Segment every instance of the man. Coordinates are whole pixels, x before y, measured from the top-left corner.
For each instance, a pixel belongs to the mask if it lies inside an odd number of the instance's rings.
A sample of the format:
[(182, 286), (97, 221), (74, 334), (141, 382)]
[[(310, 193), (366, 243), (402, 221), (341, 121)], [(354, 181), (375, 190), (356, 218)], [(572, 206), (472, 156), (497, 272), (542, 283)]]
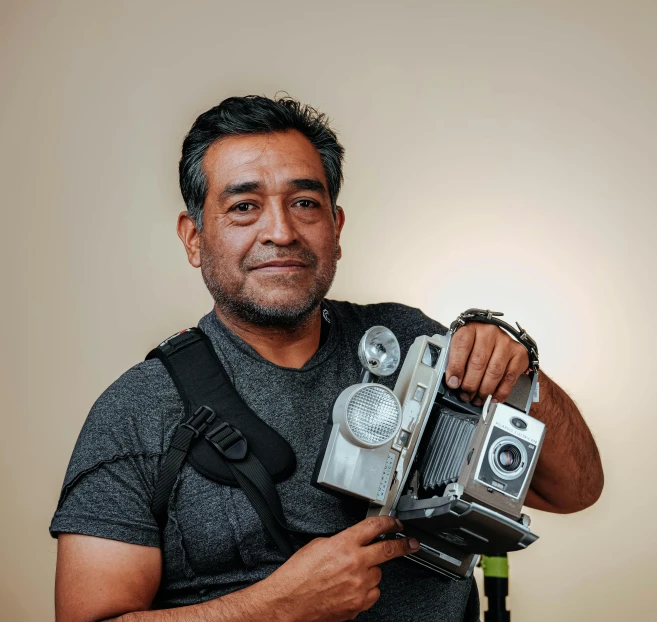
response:
[[(396, 303), (364, 306), (325, 300), (341, 254), (340, 235), (346, 216), (337, 204), (343, 151), (324, 116), (292, 99), (230, 98), (199, 117), (184, 141), (179, 181), (188, 210), (178, 216), (178, 232), (192, 266), (199, 268), (216, 305), (200, 322), (239, 394), (258, 415), (290, 442), (298, 459), (295, 473), (277, 486), (287, 522), (292, 528), (310, 533), (335, 533), (303, 546), (285, 562), (242, 490), (209, 481), (185, 463), (169, 500), (168, 522), (161, 534), (149, 507), (164, 455), (184, 411), (173, 383), (159, 360), (137, 364), (107, 389), (92, 408), (73, 454), (50, 531), (59, 538), (56, 587), (57, 620), (232, 621), (261, 620), (289, 621), (388, 620), (474, 620), (471, 581), (451, 582), (400, 557), (418, 548), (415, 539), (373, 541), (381, 534), (402, 528), (391, 516), (362, 521), (362, 508), (356, 512), (349, 502), (309, 485), (327, 416), (338, 393), (358, 378), (357, 344), (364, 330), (377, 323), (390, 327), (399, 339), (403, 357), (416, 336), (445, 330), (419, 311)], [(603, 475), (595, 444), (574, 403), (541, 371), (541, 401), (532, 411), (549, 429), (526, 505), (552, 512), (573, 512), (593, 504), (602, 491)], [(456, 332), (447, 371), (448, 385), (460, 388), (462, 398), (480, 404), (489, 394), (503, 402), (529, 363), (525, 349), (497, 327), (473, 323)]]

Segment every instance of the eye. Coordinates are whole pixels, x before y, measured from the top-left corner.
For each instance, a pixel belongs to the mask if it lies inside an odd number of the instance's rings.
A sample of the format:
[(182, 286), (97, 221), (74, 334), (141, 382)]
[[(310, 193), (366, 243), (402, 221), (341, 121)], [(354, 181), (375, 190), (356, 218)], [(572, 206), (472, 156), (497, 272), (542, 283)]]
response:
[(242, 202), (237, 204), (231, 208), (231, 211), (235, 211), (239, 213), (247, 213), (252, 210), (250, 209), (256, 207), (252, 204), (247, 202)]
[(307, 199), (300, 199), (295, 202), (295, 205), (297, 205), (303, 208), (318, 207), (318, 203), (314, 201)]

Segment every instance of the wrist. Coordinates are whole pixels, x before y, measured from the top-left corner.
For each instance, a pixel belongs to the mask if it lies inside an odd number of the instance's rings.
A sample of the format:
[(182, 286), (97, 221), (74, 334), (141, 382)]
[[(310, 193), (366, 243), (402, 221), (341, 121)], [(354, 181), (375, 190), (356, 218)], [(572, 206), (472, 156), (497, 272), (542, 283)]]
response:
[(284, 596), (266, 579), (203, 604), (211, 615), (206, 619), (218, 622), (258, 622), (263, 619), (273, 622), (297, 622), (297, 619), (287, 614), (282, 596)]
[(259, 612), (263, 617), (257, 619), (266, 619), (272, 622), (304, 622), (305, 618), (299, 608), (299, 603), (294, 603), (288, 590), (285, 585), (281, 585), (274, 575), (271, 575), (251, 586), (255, 592), (255, 596), (259, 605)]

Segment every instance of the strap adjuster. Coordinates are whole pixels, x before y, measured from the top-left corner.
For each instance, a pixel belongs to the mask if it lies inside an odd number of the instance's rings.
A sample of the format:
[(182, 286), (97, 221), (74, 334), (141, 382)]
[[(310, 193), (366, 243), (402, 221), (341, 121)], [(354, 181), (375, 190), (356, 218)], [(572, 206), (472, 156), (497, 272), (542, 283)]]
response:
[(180, 425), (181, 428), (187, 428), (191, 430), (194, 438), (198, 437), (215, 419), (216, 415), (212, 409), (203, 405), (198, 408), (188, 420)]
[(238, 461), (244, 459), (248, 452), (248, 447), (247, 440), (241, 432), (227, 423), (222, 422), (204, 436), (224, 458), (230, 461)]

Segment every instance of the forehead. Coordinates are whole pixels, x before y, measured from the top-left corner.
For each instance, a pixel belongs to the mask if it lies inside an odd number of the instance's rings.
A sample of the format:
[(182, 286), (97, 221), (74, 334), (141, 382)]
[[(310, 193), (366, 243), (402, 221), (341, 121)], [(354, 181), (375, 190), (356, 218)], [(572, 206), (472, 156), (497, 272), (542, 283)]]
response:
[(310, 178), (317, 178), (326, 183), (323, 165), (318, 152), (309, 140), (302, 134), (295, 130), (283, 132), (225, 137), (212, 144), (205, 153), (203, 160), (203, 168), (210, 190), (221, 190), (228, 184), (240, 180), (258, 181), (266, 186), (284, 182), (289, 179)]

